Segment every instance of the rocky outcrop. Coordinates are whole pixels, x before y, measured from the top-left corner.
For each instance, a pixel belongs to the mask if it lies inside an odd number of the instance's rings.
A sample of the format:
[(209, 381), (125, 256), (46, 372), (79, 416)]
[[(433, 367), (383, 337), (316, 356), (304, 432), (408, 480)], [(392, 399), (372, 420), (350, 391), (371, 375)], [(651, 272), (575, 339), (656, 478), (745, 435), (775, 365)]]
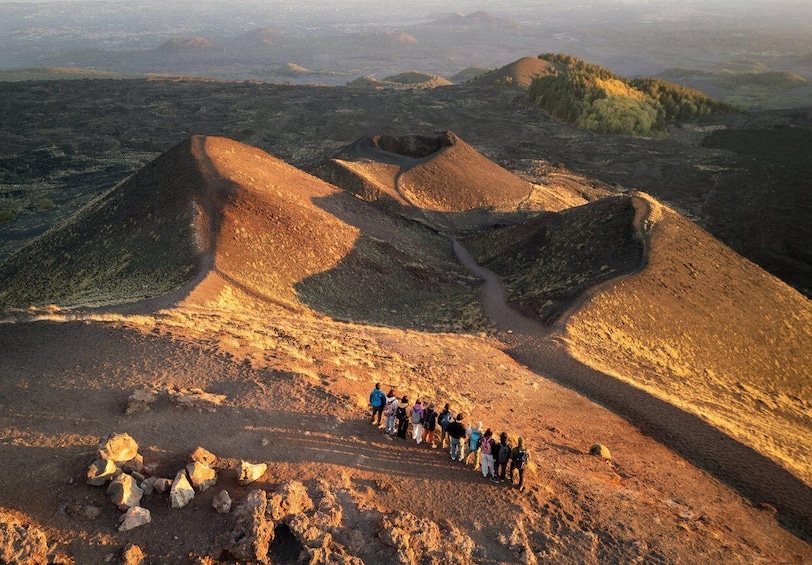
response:
[(189, 463), (197, 462), (207, 466), (213, 468), (216, 463), (217, 458), (214, 454), (202, 447), (198, 446), (189, 456), (188, 459)]
[(250, 492), (235, 511), (235, 524), (229, 537), (230, 541), (224, 549), (234, 558), (238, 560), (255, 561), (266, 564), (270, 541), (274, 538), (274, 523), (266, 517), (266, 511), (268, 506), (266, 492), (258, 489)]
[(472, 554), (475, 546), (470, 538), (452, 526), (443, 531), (434, 521), (417, 517), (407, 512), (397, 512), (382, 516), (382, 527), (379, 537), (387, 545), (395, 549), (395, 557), (398, 563), (405, 565), (417, 565), (424, 562), (455, 565), (463, 565), (472, 563)]
[(47, 556), (48, 548), (46, 536), (41, 530), (16, 513), (0, 508), (0, 563), (12, 565), (43, 565), (47, 563)]
[(227, 396), (209, 393), (199, 389), (180, 389), (169, 392), (170, 400), (178, 407), (198, 409), (202, 411), (215, 412), (217, 406), (220, 406), (225, 400)]
[(150, 411), (152, 404), (157, 400), (158, 396), (156, 392), (150, 389), (141, 389), (132, 393), (128, 399), (127, 406), (125, 410), (125, 414), (128, 415)]

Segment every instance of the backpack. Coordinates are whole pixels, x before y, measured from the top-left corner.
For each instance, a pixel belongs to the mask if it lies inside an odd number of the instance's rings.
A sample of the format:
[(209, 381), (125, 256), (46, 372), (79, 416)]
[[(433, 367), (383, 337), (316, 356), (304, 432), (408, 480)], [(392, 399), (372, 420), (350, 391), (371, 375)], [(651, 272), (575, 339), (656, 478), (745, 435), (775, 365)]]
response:
[(483, 437), (481, 444), (481, 450), (482, 454), (487, 455), (492, 455), (492, 446), (490, 437), (486, 438)]
[(482, 436), (482, 432), (479, 430), (472, 430), (469, 442), (469, 447), (470, 451), (474, 451), (479, 448), (479, 441)]
[(387, 401), (384, 408), (383, 413), (384, 415), (388, 417), (393, 415), (396, 411), (397, 401), (393, 402), (389, 402)]
[(509, 445), (500, 443), (498, 446), (498, 463), (505, 463), (509, 460), (510, 454), (511, 449)]
[(452, 417), (450, 412), (445, 411), (440, 413), (438, 420), (442, 430), (446, 430), (448, 426), (451, 422)]
[(523, 469), (527, 463), (529, 458), (529, 455), (527, 451), (523, 449), (519, 449), (517, 453), (513, 466), (518, 469)]
[(398, 419), (402, 419), (406, 417), (406, 411), (404, 407), (400, 406), (398, 406), (396, 410), (396, 416)]
[(434, 427), (436, 423), (437, 413), (432, 409), (426, 409), (424, 416), (424, 421), (426, 425), (430, 429)]
[(413, 424), (420, 424), (422, 421), (422, 417), (421, 413), (413, 408), (412, 411), (411, 416), (411, 420)]

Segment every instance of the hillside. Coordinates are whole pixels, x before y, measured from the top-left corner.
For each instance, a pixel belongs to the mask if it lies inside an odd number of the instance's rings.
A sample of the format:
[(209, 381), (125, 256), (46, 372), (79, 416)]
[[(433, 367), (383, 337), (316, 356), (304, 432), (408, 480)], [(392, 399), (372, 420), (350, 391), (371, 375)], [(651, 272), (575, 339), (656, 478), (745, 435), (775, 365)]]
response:
[(551, 324), (566, 306), (578, 305), (557, 325), (575, 358), (706, 420), (752, 448), (770, 457), (812, 485), (812, 467), (802, 454), (811, 448), (812, 416), (807, 368), (812, 366), (812, 307), (807, 299), (724, 246), (683, 217), (643, 195), (603, 200), (474, 238), (468, 244), (480, 262), (503, 277), (513, 303), (527, 313)]
[(480, 75), (466, 83), (470, 86), (488, 86), (501, 85), (514, 86), (523, 89), (528, 89), (532, 83), (534, 79), (547, 75), (554, 71), (554, 67), (550, 62), (537, 57), (525, 57), (498, 69)]
[(452, 132), (442, 132), (432, 136), (411, 135), (403, 136), (377, 136), (361, 139), (311, 168), (312, 173), (388, 210), (399, 212), (411, 218), (418, 218), (439, 229), (465, 232), (481, 226), (527, 218), (528, 213), (577, 205), (602, 194), (600, 190), (578, 187), (568, 187), (562, 182), (555, 191), (531, 184), (506, 170), (484, 156)]
[[(385, 323), (390, 318), (424, 327), (476, 323), (477, 311), (469, 309), (473, 288), (470, 277), (453, 261), (449, 243), (416, 224), (407, 224), (256, 149), (226, 139), (198, 137), (191, 138), (165, 154), (132, 177), (83, 209), (67, 222), (45, 234), (0, 265), (1, 307), (25, 308), (30, 305), (89, 306), (134, 301), (180, 289), (186, 303), (201, 303), (234, 297), (234, 301), (259, 307), (268, 302), (296, 309), (309, 308), (333, 316)], [(446, 289), (444, 298), (435, 293), (438, 287)]]
[(622, 133), (638, 135), (647, 135), (664, 131), (667, 123), (694, 118), (714, 113), (733, 111), (733, 107), (712, 99), (704, 94), (657, 79), (645, 78), (628, 80), (617, 76), (605, 68), (587, 63), (572, 56), (548, 53), (539, 55), (539, 59), (548, 62), (556, 71), (534, 79), (528, 92), (532, 102), (561, 120), (600, 133)]

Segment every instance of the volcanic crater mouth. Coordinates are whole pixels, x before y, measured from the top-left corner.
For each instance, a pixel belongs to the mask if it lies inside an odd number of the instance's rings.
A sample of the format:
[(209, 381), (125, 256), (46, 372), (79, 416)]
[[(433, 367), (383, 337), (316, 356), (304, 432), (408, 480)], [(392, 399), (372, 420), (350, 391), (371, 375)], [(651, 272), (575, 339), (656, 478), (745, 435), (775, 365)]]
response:
[(455, 135), (451, 132), (441, 132), (433, 136), (414, 135), (394, 136), (380, 135), (372, 137), (372, 142), (375, 147), (386, 152), (393, 153), (416, 159), (423, 159), (439, 152), (444, 148), (452, 146), (456, 143)]

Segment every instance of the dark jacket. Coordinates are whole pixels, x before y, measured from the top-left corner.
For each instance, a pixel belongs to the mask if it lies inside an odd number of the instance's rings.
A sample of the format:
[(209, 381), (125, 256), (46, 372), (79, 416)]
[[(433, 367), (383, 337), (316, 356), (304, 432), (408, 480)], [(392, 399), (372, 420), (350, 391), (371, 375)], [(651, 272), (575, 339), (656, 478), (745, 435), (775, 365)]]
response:
[(466, 429), (464, 425), (459, 421), (455, 421), (449, 424), (446, 431), (450, 437), (458, 439), (466, 438)]

